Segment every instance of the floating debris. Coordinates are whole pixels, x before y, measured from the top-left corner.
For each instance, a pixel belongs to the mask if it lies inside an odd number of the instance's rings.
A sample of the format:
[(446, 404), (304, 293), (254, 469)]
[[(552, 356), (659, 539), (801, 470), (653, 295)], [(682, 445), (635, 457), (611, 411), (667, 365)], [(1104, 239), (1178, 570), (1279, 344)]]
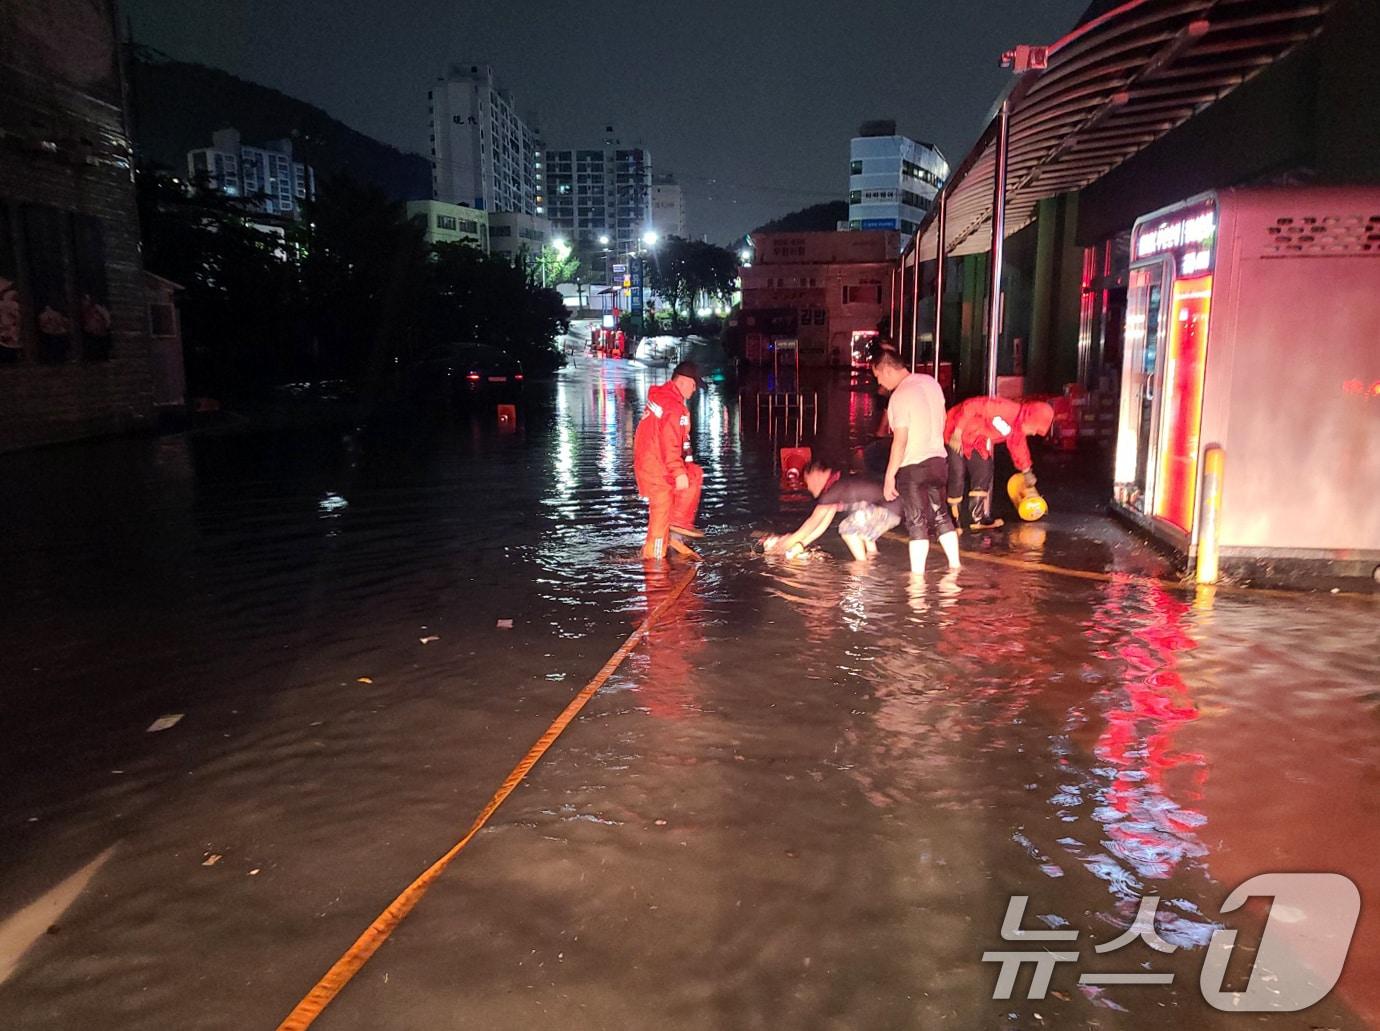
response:
[(148, 726), (146, 733), (160, 732), (175, 726), (183, 718), (184, 714), (179, 713), (161, 716)]

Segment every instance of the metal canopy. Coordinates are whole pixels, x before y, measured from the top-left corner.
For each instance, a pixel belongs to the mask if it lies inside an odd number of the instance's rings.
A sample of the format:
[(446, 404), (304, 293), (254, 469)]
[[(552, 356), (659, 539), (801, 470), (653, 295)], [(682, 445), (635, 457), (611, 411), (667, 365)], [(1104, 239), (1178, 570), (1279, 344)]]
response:
[[(1047, 49), (1047, 66), (1022, 74), (1006, 98), (1010, 114), (1005, 235), (1009, 236), (1034, 221), (1038, 201), (1086, 187), (1213, 103), (1318, 32), (1332, 0), (1132, 0), (1083, 25)], [(996, 157), (994, 120), (946, 184), (945, 250), (950, 256), (980, 253), (991, 250)], [(904, 266), (935, 259), (939, 235), (937, 209), (927, 215), (902, 262)]]

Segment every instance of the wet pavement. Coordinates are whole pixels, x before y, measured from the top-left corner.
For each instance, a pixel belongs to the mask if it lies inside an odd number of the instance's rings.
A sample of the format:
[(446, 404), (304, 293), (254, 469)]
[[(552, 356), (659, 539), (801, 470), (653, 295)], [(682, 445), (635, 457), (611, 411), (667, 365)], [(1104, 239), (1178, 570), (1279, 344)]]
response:
[[(1366, 1028), (1380, 1023), (1380, 866), (1380, 640), (1375, 599), (1230, 591), (1205, 599), (1143, 577), (1169, 576), (1158, 554), (1090, 510), (1097, 489), (1047, 457), (1048, 521), (975, 540), (958, 580), (909, 578), (903, 543), (883, 540), (879, 562), (860, 569), (831, 532), (818, 558), (790, 563), (752, 553), (753, 529), (791, 529), (809, 508), (777, 487), (774, 449), (802, 437), (836, 453), (873, 422), (871, 395), (835, 386), (802, 426), (766, 419), (722, 381), (697, 402), (696, 455), (706, 469), (704, 562), (682, 596), (402, 926), (317, 1022), (320, 1029), (557, 1028)], [(294, 426), (112, 441), (0, 457), (0, 564), (9, 604), (0, 631), (6, 797), (0, 815), (0, 1028), (272, 1029), (396, 894), (459, 838), (510, 768), (688, 568), (647, 569), (635, 559), (643, 512), (630, 479), (631, 430), (656, 371), (587, 361), (530, 390), (518, 427), (504, 433), (486, 410), (393, 417), (376, 429)], [(1362, 917), (1339, 988), (1312, 1009), (1288, 1016), (1217, 1012), (1202, 999), (1199, 974), (1213, 930), (1238, 926), (1244, 955), (1260, 937), (1264, 908), (1220, 914), (1227, 893), (1255, 873), (1313, 870), (1345, 873), (1362, 891)], [(1001, 949), (1074, 950), (1041, 999), (992, 999), (998, 969), (982, 953)], [(1176, 950), (1093, 952), (1132, 923), (1142, 895), (1161, 897), (1157, 930)], [(1076, 942), (1002, 943), (1001, 924), (1011, 895), (1029, 896), (1025, 928), (1077, 930)], [(1173, 973), (1171, 985), (1079, 985), (1088, 971)], [(1081, 579), (1048, 570), (1063, 564), (1101, 575)], [(182, 715), (169, 730), (146, 731), (160, 715)]]

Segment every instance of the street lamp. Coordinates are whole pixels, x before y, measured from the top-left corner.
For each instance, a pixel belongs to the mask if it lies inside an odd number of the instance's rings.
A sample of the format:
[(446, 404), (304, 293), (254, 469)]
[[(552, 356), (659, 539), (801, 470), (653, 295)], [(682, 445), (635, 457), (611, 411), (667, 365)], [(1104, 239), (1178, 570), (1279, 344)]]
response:
[(599, 235), (598, 241), (601, 246), (605, 247), (609, 246), (610, 242), (610, 238), (607, 234)]
[(642, 242), (649, 248), (655, 247), (659, 239), (657, 232), (653, 229), (649, 229), (642, 235)]
[(745, 265), (751, 262), (752, 255), (751, 249), (742, 249), (739, 254), (740, 260)]
[[(569, 256), (571, 252), (569, 243), (561, 238), (556, 238), (551, 241), (550, 248), (555, 254), (557, 261), (564, 262)], [(548, 275), (550, 262), (545, 247), (539, 257), (538, 262), (541, 272), (541, 280), (543, 289), (548, 286)]]

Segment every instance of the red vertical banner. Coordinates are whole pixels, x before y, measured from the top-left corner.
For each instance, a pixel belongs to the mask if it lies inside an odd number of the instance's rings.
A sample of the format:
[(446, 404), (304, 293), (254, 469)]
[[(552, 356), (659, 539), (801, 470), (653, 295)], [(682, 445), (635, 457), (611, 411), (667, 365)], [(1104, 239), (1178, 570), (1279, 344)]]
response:
[(1212, 281), (1211, 274), (1194, 278), (1174, 280), (1171, 296), (1170, 322), (1163, 370), (1162, 423), (1159, 454), (1159, 469), (1154, 514), (1190, 534), (1195, 510), (1201, 415)]

